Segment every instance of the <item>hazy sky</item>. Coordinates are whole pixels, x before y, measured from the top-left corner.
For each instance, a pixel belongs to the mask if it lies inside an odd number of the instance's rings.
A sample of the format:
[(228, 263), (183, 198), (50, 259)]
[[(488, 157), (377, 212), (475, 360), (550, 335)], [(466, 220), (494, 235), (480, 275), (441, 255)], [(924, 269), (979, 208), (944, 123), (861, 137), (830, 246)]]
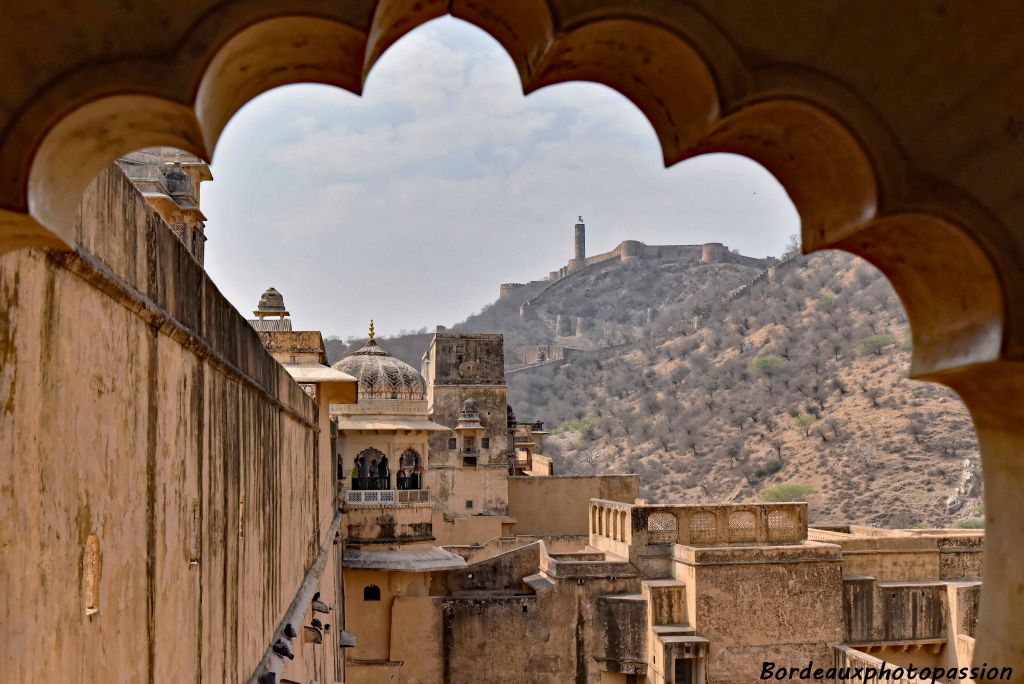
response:
[(339, 89), (309, 85), (278, 88), (249, 103), (228, 125), (216, 150), (212, 167), (215, 181), (203, 185), (203, 209), (208, 218), (206, 267), (229, 300), (247, 316), (267, 286), (281, 290), (296, 327), (344, 336), (364, 334), (371, 316), (382, 334), (457, 322), (496, 298), (499, 283), (539, 279), (566, 262), (572, 251), (572, 227), (578, 213), (586, 219), (588, 255), (609, 250), (626, 238), (654, 244), (685, 244), (720, 241), (750, 256), (779, 255), (800, 224), (795, 210), (779, 184), (755, 162), (729, 155), (711, 155), (664, 169), (656, 137), (646, 119), (628, 100), (604, 86), (578, 83), (553, 86), (524, 98), (512, 62), (495, 40), (468, 24), (446, 17), (415, 30), (390, 49), (372, 70), (362, 98)]

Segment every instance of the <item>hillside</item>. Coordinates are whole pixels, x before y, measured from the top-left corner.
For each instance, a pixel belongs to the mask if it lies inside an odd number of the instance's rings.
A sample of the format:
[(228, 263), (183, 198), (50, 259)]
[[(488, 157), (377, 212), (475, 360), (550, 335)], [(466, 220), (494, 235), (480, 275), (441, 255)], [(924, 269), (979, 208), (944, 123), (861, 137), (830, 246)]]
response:
[[(706, 291), (726, 292), (745, 284), (761, 272), (759, 268), (731, 263), (695, 264), (667, 258), (656, 258), (627, 263), (611, 261), (588, 267), (543, 289), (516, 293), (516, 297), (501, 299), (454, 326), (454, 330), (477, 331), (501, 331), (506, 337), (506, 361), (511, 366), (521, 361), (515, 350), (521, 346), (560, 343), (577, 349), (593, 349), (634, 340), (648, 332), (660, 332), (689, 320), (689, 313)], [(555, 329), (559, 315), (569, 320), (572, 330), (566, 335)], [(581, 335), (574, 334), (576, 319), (582, 320)]]
[[(887, 281), (872, 266), (847, 255), (828, 253), (788, 261), (775, 278), (751, 287), (743, 296), (728, 302), (729, 278), (705, 275), (704, 288), (692, 288), (713, 266), (691, 266), (683, 279), (673, 273), (651, 285), (651, 291), (667, 291), (674, 283), (679, 294), (676, 304), (660, 311), (651, 328), (669, 331), (669, 340), (611, 358), (584, 356), (558, 368), (540, 368), (510, 377), (510, 400), (520, 414), (546, 419), (555, 432), (550, 441), (563, 472), (635, 471), (642, 475), (644, 495), (655, 501), (728, 501), (778, 497), (808, 499), (812, 520), (855, 521), (898, 526), (951, 524), (980, 516), (977, 445), (968, 414), (955, 394), (943, 387), (904, 379), (910, 356), (907, 317)], [(617, 287), (608, 287), (603, 295), (592, 289), (556, 306), (568, 309), (587, 298), (595, 309), (613, 310)], [(632, 279), (626, 268), (605, 276), (627, 290)]]
[[(507, 367), (522, 363), (522, 345), (556, 344), (584, 351), (565, 365), (532, 368), (509, 375), (509, 400), (520, 417), (544, 420), (553, 433), (547, 447), (561, 473), (639, 472), (644, 495), (653, 501), (808, 500), (812, 520), (860, 522), (891, 526), (973, 525), (982, 514), (976, 438), (967, 412), (952, 390), (904, 378), (910, 357), (907, 317), (888, 282), (871, 265), (845, 254), (827, 253), (808, 257), (792, 256), (772, 272), (734, 263), (697, 264), (668, 259), (602, 263), (553, 284), (525, 288), (453, 326), (457, 330), (505, 333)], [(421, 331), (381, 341), (390, 352), (417, 367), (431, 335)], [(328, 342), (331, 359), (339, 358), (345, 344), (338, 340)], [(364, 341), (349, 339), (349, 351)]]

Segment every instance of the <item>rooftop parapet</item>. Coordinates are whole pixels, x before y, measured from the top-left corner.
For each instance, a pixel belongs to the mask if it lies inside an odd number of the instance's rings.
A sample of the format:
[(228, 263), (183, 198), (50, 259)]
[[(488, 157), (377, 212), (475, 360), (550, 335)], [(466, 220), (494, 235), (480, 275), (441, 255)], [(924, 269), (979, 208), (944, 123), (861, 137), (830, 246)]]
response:
[(591, 498), (590, 515), (590, 543), (593, 547), (628, 558), (630, 547), (671, 544), (675, 543), (696, 546), (743, 544), (798, 544), (807, 540), (807, 504), (802, 502), (716, 505), (638, 505)]
[(984, 535), (980, 530), (943, 529), (923, 530), (888, 530), (862, 525), (844, 525), (810, 529), (807, 536), (810, 540), (840, 545), (842, 550), (844, 575), (865, 575), (886, 581), (903, 580), (926, 581), (949, 580), (974, 580), (982, 578)]

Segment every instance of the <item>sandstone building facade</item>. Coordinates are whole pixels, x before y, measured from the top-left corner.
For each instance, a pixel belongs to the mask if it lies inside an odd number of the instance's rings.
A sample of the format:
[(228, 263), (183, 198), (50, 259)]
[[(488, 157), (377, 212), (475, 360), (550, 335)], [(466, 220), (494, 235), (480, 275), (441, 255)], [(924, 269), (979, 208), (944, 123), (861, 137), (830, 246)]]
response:
[[(888, 668), (903, 672), (895, 681), (910, 681), (909, 666), (932, 673), (969, 668), (982, 575), (982, 533), (956, 530), (899, 531), (857, 526), (808, 527), (806, 504), (653, 505), (638, 499), (636, 476), (554, 477), (543, 451), (543, 424), (517, 422), (505, 399), (502, 336), (438, 331), (423, 358), (423, 375), (370, 344), (334, 366), (360, 379), (360, 404), (339, 407), (339, 433), (373, 434), (340, 446), (347, 524), (342, 565), (346, 627), (360, 640), (345, 661), (346, 682), (556, 682), (745, 683), (759, 680), (763, 667), (835, 669), (831, 681), (855, 681), (847, 668)], [(429, 454), (415, 490), (379, 477), (367, 492), (352, 458), (399, 457), (402, 468), (419, 467), (424, 448)], [(380, 396), (392, 396), (390, 407), (381, 406)], [(379, 362), (366, 371), (368, 354)]]
[[(282, 617), (314, 604), (301, 590), (336, 528), (317, 517), (319, 489), (310, 485), (325, 469), (318, 405), (262, 347), (259, 338), (226, 303), (159, 216), (109, 164), (129, 150), (171, 144), (208, 160), (227, 121), (245, 103), (274, 86), (314, 80), (359, 92), (373, 63), (409, 30), (446, 12), (471, 22), (499, 40), (515, 64), (526, 92), (572, 79), (596, 80), (622, 92), (649, 118), (668, 164), (711, 151), (744, 154), (764, 165), (784, 186), (801, 216), (804, 250), (844, 249), (867, 258), (886, 273), (906, 306), (914, 335), (913, 377), (948, 385), (963, 398), (977, 427), (986, 483), (985, 587), (978, 613), (976, 662), (1024, 669), (1021, 454), (1024, 449), (1024, 209), (1020, 93), (1024, 87), (1020, 42), (1024, 18), (1017, 3), (795, 3), (786, 15), (769, 3), (525, 0), (512, 3), (296, 0), (287, 4), (251, 0), (139, 5), (43, 0), (4, 7), (0, 58), (5, 70), (0, 111), (0, 369), (3, 535), (0, 582), (5, 674), (16, 681), (243, 681), (283, 632)], [(293, 641), (297, 682), (310, 677), (327, 648)], [(950, 545), (942, 541), (930, 567), (946, 568)], [(869, 550), (874, 538), (844, 548), (844, 558)], [(954, 619), (957, 651), (972, 644)], [(893, 592), (871, 591), (873, 606), (883, 606)], [(251, 505), (255, 496), (273, 492), (268, 508)]]

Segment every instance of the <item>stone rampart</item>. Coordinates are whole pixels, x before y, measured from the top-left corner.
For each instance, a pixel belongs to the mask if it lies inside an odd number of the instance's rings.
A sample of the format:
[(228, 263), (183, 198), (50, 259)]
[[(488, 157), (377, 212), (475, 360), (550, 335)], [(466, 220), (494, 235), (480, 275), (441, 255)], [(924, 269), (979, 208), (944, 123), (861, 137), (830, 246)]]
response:
[[(0, 493), (0, 623), (6, 647), (0, 663), (8, 681), (140, 682), (172, 679), (199, 682), (247, 681), (289, 614), (306, 612), (311, 569), (334, 574), (333, 530), (335, 511), (329, 449), (324, 448), (318, 407), (264, 348), (257, 333), (220, 293), (166, 225), (119, 170), (112, 167), (93, 180), (83, 198), (75, 228), (78, 250), (69, 253), (26, 250), (0, 256), (0, 406), (0, 481), (7, 483)], [(295, 643), (285, 676), (306, 682), (313, 674), (312, 650)], [(335, 604), (334, 582), (322, 582), (322, 601)], [(336, 671), (337, 646), (325, 647), (330, 671)]]

